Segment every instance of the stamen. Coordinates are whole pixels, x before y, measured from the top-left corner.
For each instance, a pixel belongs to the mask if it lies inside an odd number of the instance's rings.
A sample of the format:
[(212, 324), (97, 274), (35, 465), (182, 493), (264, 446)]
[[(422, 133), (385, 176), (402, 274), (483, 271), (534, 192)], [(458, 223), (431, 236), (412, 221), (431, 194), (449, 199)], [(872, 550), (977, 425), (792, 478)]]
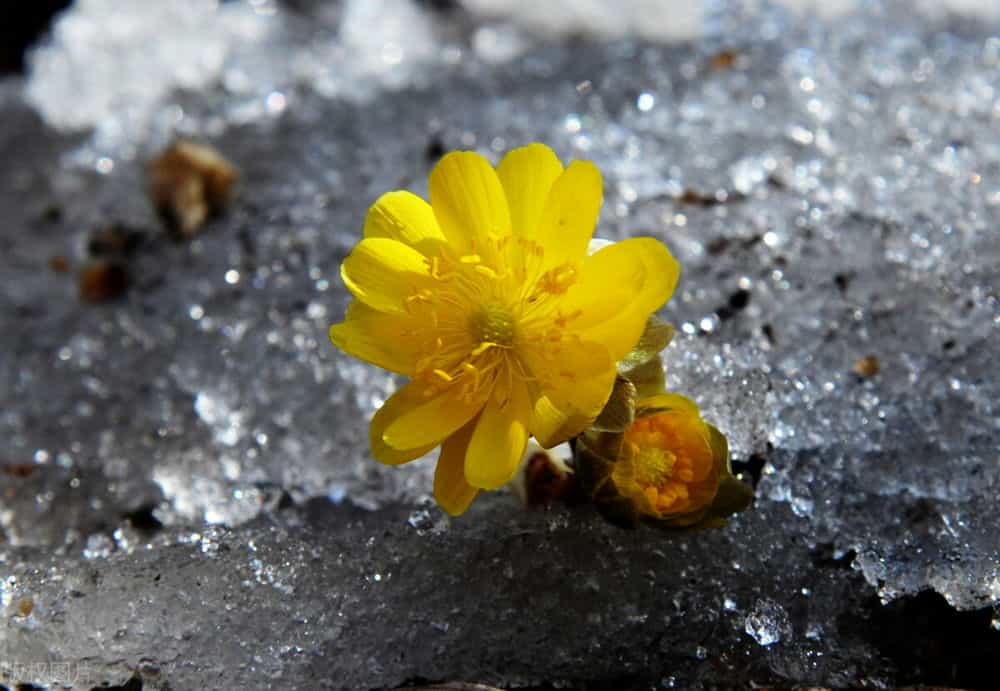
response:
[(534, 376), (521, 359), (515, 356), (510, 359), (510, 365), (512, 369), (516, 371), (518, 378), (526, 382), (535, 382), (540, 381), (538, 377)]
[(421, 358), (417, 360), (415, 364), (415, 368), (418, 373), (425, 372), (430, 369), (435, 359), (435, 355), (433, 354)]
[(428, 289), (422, 289), (410, 295), (405, 298), (405, 304), (407, 311), (411, 311), (417, 303), (431, 303), (434, 294)]
[(472, 389), (479, 389), (480, 385), (480, 370), (469, 362), (462, 362), (463, 371), (467, 374), (473, 376)]
[(441, 262), (439, 256), (435, 256), (429, 259), (429, 270), (431, 277), (437, 280), (442, 280), (441, 269)]
[(535, 292), (548, 293), (548, 294), (557, 295), (565, 293), (568, 288), (576, 282), (577, 270), (573, 264), (568, 263), (564, 263), (545, 272), (538, 281)]

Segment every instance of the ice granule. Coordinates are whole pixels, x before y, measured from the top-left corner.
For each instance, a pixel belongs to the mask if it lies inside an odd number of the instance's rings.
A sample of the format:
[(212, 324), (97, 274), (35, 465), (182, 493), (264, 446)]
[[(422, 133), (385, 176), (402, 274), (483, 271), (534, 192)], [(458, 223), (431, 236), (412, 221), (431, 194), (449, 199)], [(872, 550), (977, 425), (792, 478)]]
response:
[(759, 644), (763, 646), (769, 646), (790, 638), (792, 631), (788, 615), (784, 608), (778, 603), (768, 599), (758, 599), (753, 608), (747, 615), (745, 619), (745, 631)]

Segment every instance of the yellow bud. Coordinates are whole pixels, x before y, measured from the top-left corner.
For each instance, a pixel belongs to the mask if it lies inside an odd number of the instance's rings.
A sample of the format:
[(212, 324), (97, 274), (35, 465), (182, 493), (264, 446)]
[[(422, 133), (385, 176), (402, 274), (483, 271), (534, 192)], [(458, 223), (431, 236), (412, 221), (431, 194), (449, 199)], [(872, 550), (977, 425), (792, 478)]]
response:
[(621, 432), (603, 430), (596, 425), (577, 440), (575, 456), (579, 484), (608, 520), (624, 527), (634, 527), (642, 518), (664, 529), (690, 530), (723, 525), (729, 515), (744, 510), (752, 502), (752, 489), (731, 475), (727, 441), (717, 429), (703, 420), (696, 405), (684, 396), (670, 393), (659, 393), (635, 402), (635, 419)]
[(722, 468), (715, 463), (707, 427), (696, 411), (678, 410), (665, 411), (636, 419), (624, 434), (621, 454), (612, 471), (611, 478), (621, 495), (632, 500), (640, 514), (659, 519), (700, 510), (710, 505), (716, 494)]

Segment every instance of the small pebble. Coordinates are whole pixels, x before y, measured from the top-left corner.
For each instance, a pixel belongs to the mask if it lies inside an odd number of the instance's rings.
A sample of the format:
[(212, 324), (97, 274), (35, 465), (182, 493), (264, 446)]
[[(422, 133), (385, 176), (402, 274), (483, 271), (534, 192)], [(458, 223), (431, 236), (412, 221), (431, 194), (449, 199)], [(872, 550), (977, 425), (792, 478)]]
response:
[(18, 604), (18, 612), (19, 616), (26, 618), (31, 615), (34, 608), (34, 603), (32, 597), (23, 597)]
[(28, 477), (35, 471), (36, 465), (29, 463), (15, 463), (13, 464), (7, 464), (0, 467), (5, 474), (15, 477)]
[(121, 297), (127, 290), (129, 283), (129, 278), (125, 267), (118, 263), (107, 261), (99, 261), (88, 266), (81, 273), (79, 279), (79, 295), (82, 301), (93, 303), (107, 302)]
[(880, 365), (878, 357), (874, 355), (868, 355), (857, 360), (854, 364), (852, 370), (858, 375), (865, 378), (869, 378), (879, 373)]
[(710, 61), (710, 65), (713, 69), (718, 70), (731, 69), (736, 63), (738, 55), (733, 49), (724, 49), (711, 56)]
[(88, 252), (95, 257), (123, 257), (132, 253), (140, 244), (143, 236), (142, 232), (116, 222), (106, 226), (99, 227), (91, 231), (88, 242)]
[(67, 273), (70, 269), (70, 264), (68, 259), (63, 255), (54, 255), (49, 260), (49, 267), (53, 272), (60, 273)]

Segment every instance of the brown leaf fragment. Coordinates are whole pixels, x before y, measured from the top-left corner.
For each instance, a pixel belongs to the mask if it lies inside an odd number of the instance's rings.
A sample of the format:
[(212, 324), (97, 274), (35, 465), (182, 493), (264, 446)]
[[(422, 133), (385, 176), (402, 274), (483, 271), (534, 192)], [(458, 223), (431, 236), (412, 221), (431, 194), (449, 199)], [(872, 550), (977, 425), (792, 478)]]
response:
[(222, 154), (212, 147), (180, 139), (151, 161), (148, 167), (149, 192), (152, 202), (170, 229), (186, 239), (194, 236), (210, 216), (220, 214), (229, 203), (233, 186), (239, 176), (238, 171)]

